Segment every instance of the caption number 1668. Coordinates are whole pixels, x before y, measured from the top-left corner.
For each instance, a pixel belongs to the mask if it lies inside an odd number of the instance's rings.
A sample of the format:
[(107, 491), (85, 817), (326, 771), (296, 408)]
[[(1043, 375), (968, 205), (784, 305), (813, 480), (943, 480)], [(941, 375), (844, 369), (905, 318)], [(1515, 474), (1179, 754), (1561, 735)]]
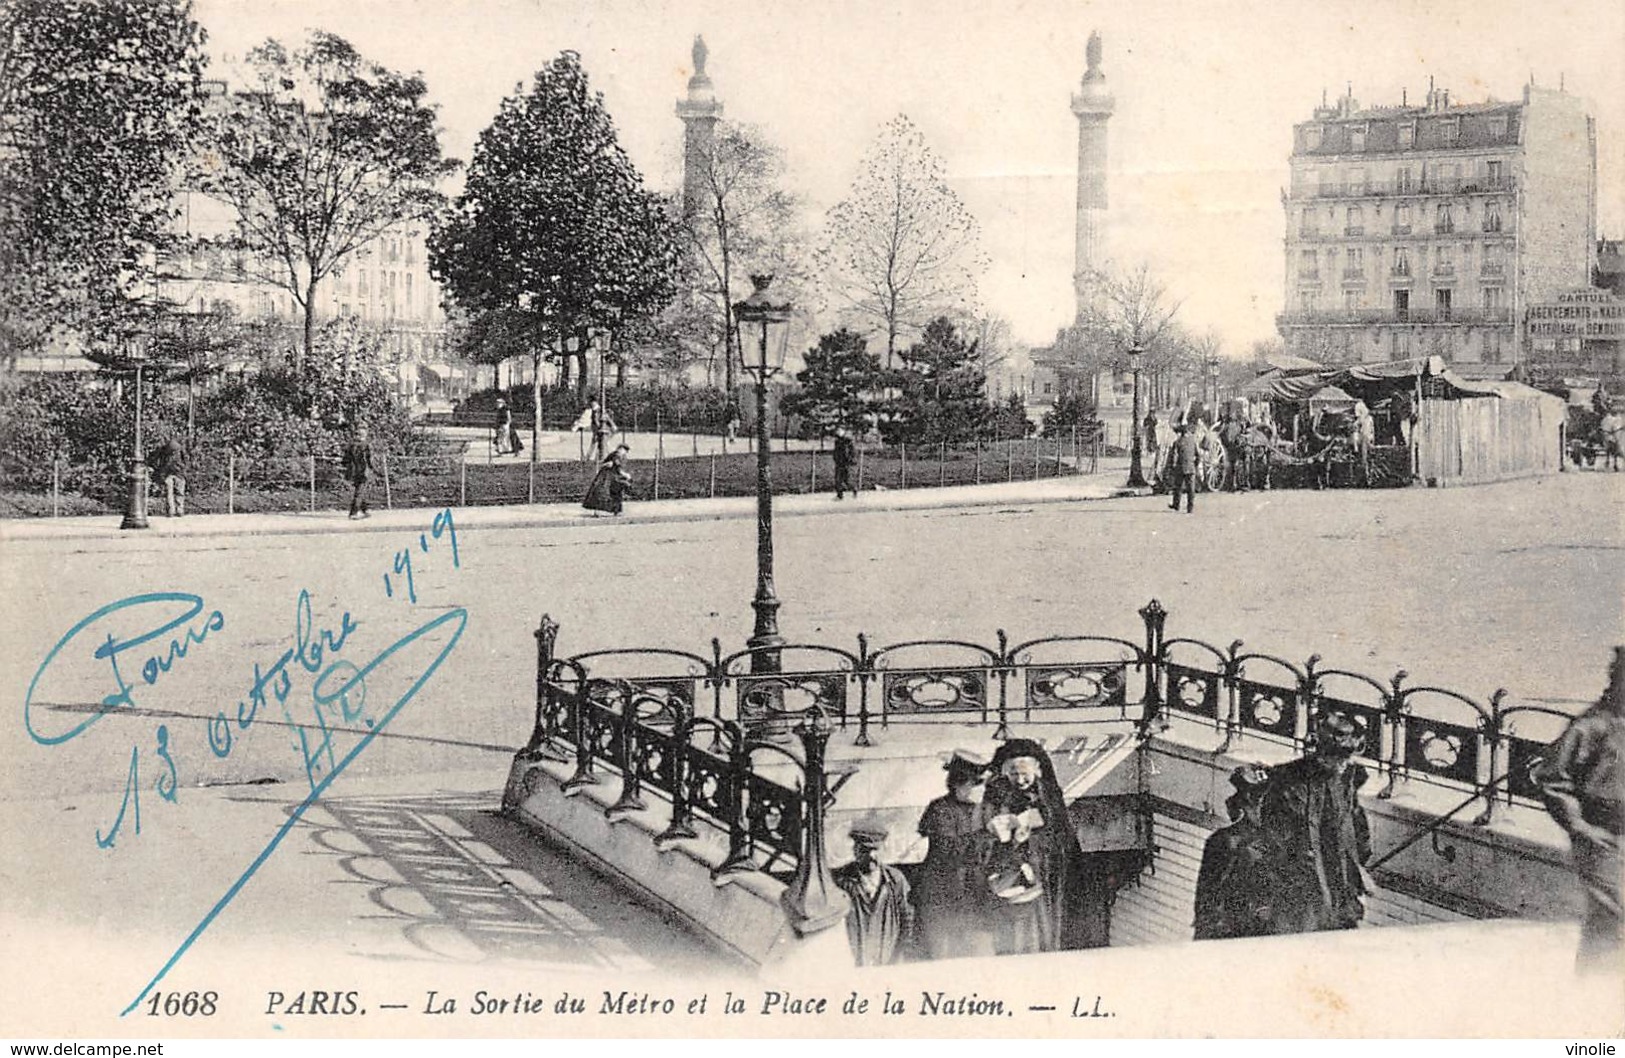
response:
[(184, 992), (154, 992), (147, 1002), (147, 1016), (160, 1016), (207, 1017), (214, 1015), (217, 1009), (218, 994), (214, 991)]

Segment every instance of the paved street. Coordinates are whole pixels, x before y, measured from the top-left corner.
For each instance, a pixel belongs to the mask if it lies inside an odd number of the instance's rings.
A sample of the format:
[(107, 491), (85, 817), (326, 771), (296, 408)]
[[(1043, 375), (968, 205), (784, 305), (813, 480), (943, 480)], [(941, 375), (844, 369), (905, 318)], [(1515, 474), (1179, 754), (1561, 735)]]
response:
[[(646, 643), (704, 651), (713, 635), (735, 648), (751, 628), (754, 526), (747, 503), (703, 508), (702, 520), (585, 520), (485, 525), (471, 515), (456, 538), (432, 532), (432, 512), (392, 512), (386, 525), (300, 522), (305, 532), (171, 536), (13, 534), (0, 553), (0, 576), (14, 607), (0, 670), (15, 711), (6, 738), (11, 758), (0, 782), (0, 831), (11, 835), (0, 885), (12, 940), (58, 923), (98, 923), (124, 938), (142, 967), (168, 956), (169, 949), (287, 818), (287, 813), (363, 737), (363, 723), (387, 724), (286, 839), (210, 935), (212, 959), (284, 928), (270, 896), (308, 888), (324, 902), (309, 912), (319, 945), (339, 946), (350, 958), (414, 961), (504, 958), (516, 933), (458, 924), (513, 912), (546, 964), (633, 970), (654, 957), (669, 967), (704, 961), (679, 928), (629, 908), (556, 854), (518, 840), (487, 813), (497, 802), (512, 750), (528, 736), (533, 708), (534, 628), (543, 611), (563, 621), (563, 652)], [(1201, 496), (1195, 516), (1170, 512), (1160, 496), (903, 510), (835, 503), (825, 497), (788, 504), (778, 522), (778, 586), (786, 635), (849, 644), (861, 629), (874, 643), (933, 635), (991, 642), (998, 627), (1018, 638), (1065, 632), (1140, 635), (1134, 609), (1156, 596), (1170, 609), (1169, 631), (1385, 675), (1403, 666), (1415, 680), (1486, 696), (1503, 685), (1516, 697), (1571, 709), (1600, 691), (1607, 648), (1623, 638), (1625, 477), (1592, 473), (1458, 490)], [(257, 664), (264, 673), (297, 642), (302, 588), (310, 594), (305, 651), (324, 647), (359, 666), (393, 645), (325, 759), (314, 741), (313, 678), (296, 659), (281, 708), (273, 679), (251, 697)], [(391, 908), (382, 920), (368, 917), (364, 886), (385, 894), (421, 890), (402, 866), (435, 854), (495, 899), (459, 919), (455, 907)], [(202, 600), (194, 615), (182, 599), (156, 599), (103, 614), (41, 667), (67, 631), (110, 603), (145, 593), (188, 593)], [(119, 689), (110, 661), (117, 660), (131, 704), (102, 716), (94, 704)], [(111, 634), (122, 644), (184, 617), (158, 640), (95, 657)], [(128, 908), (107, 906), (98, 895), (133, 885), (138, 897)], [(332, 921), (371, 922), (355, 938), (330, 932)], [(134, 752), (142, 801), (125, 798)], [(644, 518), (660, 519), (679, 506), (638, 505)], [(57, 887), (19, 884), (45, 877), (77, 880)], [(114, 831), (115, 848), (96, 848), (96, 837)]]

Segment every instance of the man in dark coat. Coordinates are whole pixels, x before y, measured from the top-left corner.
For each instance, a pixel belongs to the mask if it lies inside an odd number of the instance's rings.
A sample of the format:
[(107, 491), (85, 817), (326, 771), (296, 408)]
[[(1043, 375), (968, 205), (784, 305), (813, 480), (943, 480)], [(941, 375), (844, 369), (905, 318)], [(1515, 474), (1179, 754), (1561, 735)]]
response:
[(345, 449), (342, 460), (345, 477), (353, 486), (349, 515), (350, 519), (371, 517), (365, 494), (366, 485), (372, 468), (373, 454), (368, 438), (368, 428), (363, 422), (358, 427)]
[(861, 820), (850, 828), (854, 859), (833, 872), (834, 882), (849, 896), (850, 906), (847, 921), (849, 943), (858, 966), (887, 965), (898, 961), (914, 932), (914, 913), (909, 884), (900, 870), (880, 861), (878, 854), (889, 833), (885, 825)]
[(1622, 878), (1625, 870), (1621, 839), (1625, 837), (1625, 648), (1616, 647), (1604, 695), (1596, 704), (1572, 720), (1533, 773), (1550, 815), (1570, 834), (1573, 866), (1585, 889), (1585, 909), (1578, 960), (1581, 970), (1620, 970), (1625, 938), (1621, 912)]
[(1033, 740), (1016, 738), (1002, 744), (991, 762), (994, 773), (983, 800), (995, 841), (990, 856), (990, 886), (1001, 903), (995, 907), (995, 946), (998, 954), (1019, 954), (1100, 946), (1106, 943), (1106, 900), (1104, 886), (1091, 878), (1050, 758), (1041, 745)]
[(988, 761), (961, 749), (945, 765), (948, 792), (927, 805), (918, 825), (918, 832), (928, 840), (927, 852), (919, 872), (915, 893), (921, 937), (927, 954), (932, 958), (994, 955), (990, 915), (993, 910), (987, 880), (987, 850), (992, 840), (982, 802), (987, 780)]
[(149, 461), (153, 481), (164, 489), (166, 501), (166, 514), (171, 517), (183, 516), (185, 512), (186, 484), (186, 450), (176, 437), (170, 436), (158, 447)]
[(1268, 773), (1256, 765), (1236, 768), (1230, 779), (1236, 791), (1226, 802), (1227, 811), (1233, 822), (1212, 834), (1205, 844), (1196, 887), (1194, 935), (1197, 940), (1269, 935), (1275, 884), (1275, 850), (1261, 824), (1261, 806)]
[(1262, 828), (1280, 852), (1278, 893), (1272, 911), (1272, 933), (1292, 933), (1355, 928), (1364, 916), (1363, 897), (1371, 890), (1363, 866), (1370, 858), (1369, 822), (1357, 794), (1368, 777), (1366, 770), (1351, 759), (1364, 743), (1366, 724), (1360, 717), (1330, 709), (1317, 718), (1311, 754), (1271, 770), (1260, 814)]
[(855, 492), (852, 483), (851, 473), (856, 461), (856, 447), (849, 430), (842, 428), (836, 432), (833, 450), (835, 485), (835, 500), (842, 500), (846, 492)]
[(1195, 486), (1198, 464), (1198, 438), (1194, 423), (1187, 421), (1176, 426), (1177, 435), (1170, 458), (1171, 476), (1170, 494), (1171, 498), (1170, 509), (1177, 511), (1182, 489), (1185, 496), (1187, 513), (1193, 512)]

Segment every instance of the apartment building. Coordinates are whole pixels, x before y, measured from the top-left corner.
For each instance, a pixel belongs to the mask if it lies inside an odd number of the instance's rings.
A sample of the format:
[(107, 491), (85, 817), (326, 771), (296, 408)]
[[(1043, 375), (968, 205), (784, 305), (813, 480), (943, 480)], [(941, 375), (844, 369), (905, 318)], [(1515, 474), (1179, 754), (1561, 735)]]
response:
[(1437, 354), (1468, 374), (1499, 375), (1521, 359), (1526, 345), (1523, 321), (1527, 307), (1589, 284), (1595, 259), (1596, 149), (1594, 121), (1574, 95), (1529, 85), (1518, 102), (1453, 103), (1447, 91), (1430, 89), (1422, 106), (1360, 108), (1350, 93), (1294, 127), (1290, 187), (1284, 193), (1286, 270), (1284, 309), (1276, 321), (1289, 353), (1325, 363), (1373, 362)]

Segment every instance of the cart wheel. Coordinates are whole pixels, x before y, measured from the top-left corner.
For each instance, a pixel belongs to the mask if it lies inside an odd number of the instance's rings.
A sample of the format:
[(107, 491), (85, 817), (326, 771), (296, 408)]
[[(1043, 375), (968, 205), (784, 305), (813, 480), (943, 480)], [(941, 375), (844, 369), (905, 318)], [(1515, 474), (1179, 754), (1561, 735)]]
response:
[(1225, 467), (1226, 459), (1222, 457), (1208, 463), (1205, 467), (1201, 479), (1206, 492), (1217, 492), (1222, 489), (1225, 476)]

